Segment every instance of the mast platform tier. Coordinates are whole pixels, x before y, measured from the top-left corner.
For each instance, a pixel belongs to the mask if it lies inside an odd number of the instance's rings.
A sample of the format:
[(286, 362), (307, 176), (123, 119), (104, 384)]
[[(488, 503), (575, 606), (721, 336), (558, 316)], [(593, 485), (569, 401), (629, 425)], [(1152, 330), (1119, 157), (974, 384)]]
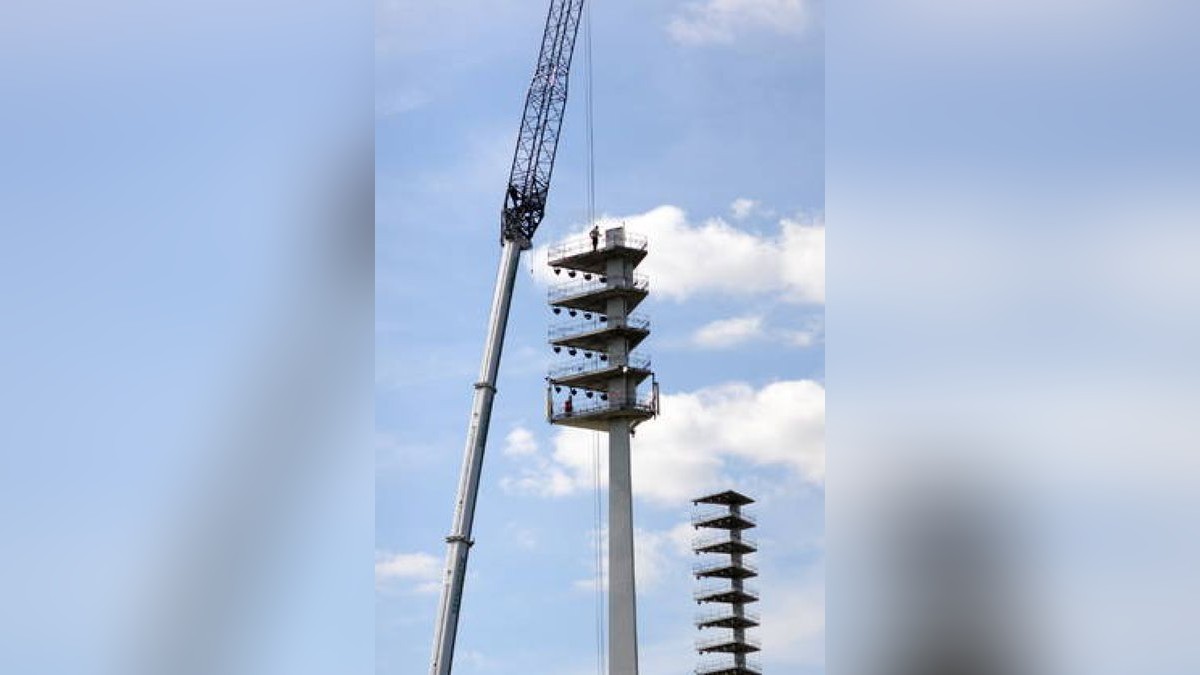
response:
[(716, 662), (701, 664), (695, 671), (695, 675), (762, 675), (762, 670), (760, 665), (752, 661), (747, 661), (743, 663), (720, 661)]
[(629, 364), (613, 363), (613, 358), (603, 362), (596, 358), (582, 362), (568, 363), (558, 367), (551, 371), (549, 383), (563, 387), (587, 389), (596, 392), (607, 392), (609, 385), (616, 379), (635, 384), (639, 384), (653, 375), (648, 356), (632, 360)]
[(696, 645), (697, 650), (700, 654), (715, 653), (738, 653), (745, 654), (761, 651), (761, 644), (757, 639), (749, 638), (736, 639), (729, 635), (719, 637), (697, 640)]
[(625, 231), (623, 227), (609, 229), (600, 235), (594, 245), (589, 236), (575, 237), (548, 248), (548, 263), (552, 268), (569, 269), (596, 274), (605, 274), (608, 270), (609, 261), (615, 258), (626, 259), (631, 267), (636, 267), (648, 254), (647, 241), (644, 237)]
[(733, 490), (727, 490), (722, 492), (712, 494), (697, 498), (693, 500), (693, 505), (704, 504), (715, 504), (729, 506), (743, 506), (751, 504), (756, 500)]
[(569, 412), (551, 399), (549, 417), (550, 423), (558, 425), (604, 432), (609, 432), (613, 421), (618, 420), (626, 420), (633, 426), (655, 417), (658, 413), (657, 403), (653, 394), (626, 402), (610, 394), (607, 399), (602, 399), (598, 396), (577, 405)]
[(744, 538), (728, 533), (697, 538), (693, 543), (693, 550), (697, 553), (737, 554), (741, 555), (753, 553), (758, 550), (757, 542), (753, 540)]
[(611, 314), (612, 300), (623, 300), (622, 306), (624, 313), (631, 313), (649, 294), (649, 279), (642, 275), (630, 274), (622, 275), (593, 276), (593, 278), (551, 286), (548, 292), (548, 301), (553, 306), (587, 312), (603, 314)]
[(654, 417), (659, 413), (658, 406), (652, 396), (637, 400), (626, 402), (615, 399), (610, 393), (607, 400), (602, 400), (598, 396), (577, 406), (571, 411), (564, 411), (561, 405), (551, 404), (550, 423), (562, 426), (573, 426), (577, 429), (589, 429), (595, 431), (607, 431), (611, 429), (613, 420), (624, 419), (634, 426)]
[[(552, 326), (548, 332), (549, 343), (554, 347), (560, 347), (554, 353), (561, 353), (561, 349), (575, 349), (596, 352), (604, 352), (611, 344), (614, 337), (623, 337), (630, 349), (634, 349), (649, 336), (650, 328), (649, 319), (639, 314), (623, 317), (609, 317), (603, 314), (585, 313), (582, 319)], [(557, 313), (561, 314), (562, 307), (556, 307)], [(578, 315), (579, 311), (569, 311), (570, 314)]]
[(693, 516), (692, 523), (694, 528), (707, 528), (731, 530), (736, 529), (742, 530), (757, 527), (757, 520), (749, 514), (719, 509), (714, 511), (708, 511)]
[(743, 610), (740, 614), (731, 609), (719, 612), (709, 612), (698, 615), (695, 621), (697, 628), (713, 628), (744, 629), (760, 626), (760, 616)]
[(746, 588), (740, 583), (727, 586), (706, 587), (694, 592), (694, 600), (698, 603), (722, 603), (736, 605), (750, 604), (759, 600), (759, 595), (757, 590)]
[(752, 578), (758, 576), (758, 569), (753, 565), (745, 562), (723, 561), (697, 563), (693, 568), (693, 574), (698, 579), (704, 578), (743, 579)]

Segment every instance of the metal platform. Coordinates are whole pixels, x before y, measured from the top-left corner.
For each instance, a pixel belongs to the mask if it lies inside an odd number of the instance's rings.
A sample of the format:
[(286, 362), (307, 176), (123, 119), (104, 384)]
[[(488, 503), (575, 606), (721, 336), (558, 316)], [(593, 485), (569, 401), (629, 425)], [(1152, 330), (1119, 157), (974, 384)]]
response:
[(625, 313), (631, 313), (649, 294), (649, 279), (642, 275), (634, 275), (625, 278), (613, 278), (605, 277), (605, 281), (594, 280), (552, 285), (548, 291), (548, 300), (551, 305), (602, 314), (608, 311), (609, 300), (613, 298), (625, 298)]
[(740, 665), (732, 661), (717, 661), (704, 663), (697, 667), (695, 671), (695, 675), (762, 675), (763, 672), (760, 664), (753, 661), (748, 661)]
[(758, 550), (756, 541), (747, 538), (735, 539), (731, 535), (703, 537), (696, 539), (693, 544), (693, 550), (698, 553), (750, 554)]
[(628, 260), (633, 267), (637, 265), (647, 256), (647, 243), (646, 238), (613, 228), (603, 234), (594, 246), (589, 236), (572, 238), (548, 248), (548, 263), (551, 267), (584, 271), (600, 274), (607, 272), (608, 259), (618, 257)]
[(744, 654), (761, 651), (761, 644), (757, 639), (749, 638), (738, 639), (731, 636), (721, 636), (696, 641), (696, 651), (701, 654), (712, 653)]
[(735, 530), (740, 530), (753, 528), (757, 526), (757, 521), (753, 516), (743, 513), (736, 513), (723, 509), (694, 515), (692, 519), (693, 526), (697, 528), (713, 528)]
[(613, 378), (625, 376), (636, 383), (640, 383), (653, 375), (648, 359), (644, 363), (626, 365), (601, 362), (594, 358), (595, 363), (578, 363), (566, 364), (551, 371), (549, 381), (553, 385), (575, 388), (589, 389), (595, 391), (606, 391)]
[(697, 579), (704, 578), (745, 579), (759, 576), (756, 567), (746, 562), (735, 563), (728, 561), (720, 561), (718, 562), (698, 563), (693, 566), (693, 574)]
[(732, 505), (743, 506), (754, 503), (756, 500), (732, 490), (728, 490), (722, 492), (713, 494), (698, 498), (693, 500), (693, 504), (709, 504)]
[(705, 588), (694, 592), (694, 600), (698, 603), (710, 602), (714, 603), (747, 604), (759, 601), (759, 595), (756, 590), (744, 588), (729, 587)]
[(617, 402), (594, 399), (575, 407), (569, 414), (560, 408), (553, 411), (550, 415), (550, 421), (555, 424), (600, 431), (608, 431), (610, 422), (615, 419), (624, 418), (642, 422), (653, 417), (658, 413), (653, 399), (649, 397), (645, 400), (624, 404)]
[(758, 614), (744, 612), (740, 615), (730, 610), (719, 612), (711, 612), (698, 615), (694, 621), (697, 628), (745, 629), (760, 626), (760, 618)]
[(644, 325), (632, 325), (627, 322), (594, 320), (552, 327), (548, 333), (549, 342), (552, 346), (602, 352), (611, 344), (614, 338), (625, 338), (630, 349), (636, 348), (650, 333), (648, 320)]

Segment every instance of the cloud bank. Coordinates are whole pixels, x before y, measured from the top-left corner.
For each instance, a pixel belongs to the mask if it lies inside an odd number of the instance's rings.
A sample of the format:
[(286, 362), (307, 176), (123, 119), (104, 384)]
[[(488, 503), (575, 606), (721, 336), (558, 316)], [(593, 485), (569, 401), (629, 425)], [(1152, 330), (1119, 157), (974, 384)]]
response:
[[(633, 451), (633, 487), (635, 496), (665, 505), (685, 504), (696, 495), (728, 483), (722, 472), (729, 461), (745, 461), (755, 465), (778, 467), (807, 482), (820, 485), (824, 479), (824, 386), (810, 379), (774, 382), (759, 389), (740, 383), (728, 383), (688, 393), (664, 394), (659, 417), (638, 428)], [(564, 497), (592, 489), (596, 442), (604, 449), (603, 437), (598, 442), (594, 432), (563, 427), (555, 434), (553, 454), (523, 457), (524, 465), (516, 476), (502, 478), (501, 486), (511, 493), (548, 497)], [(606, 452), (600, 452), (602, 485), (606, 483)]]
[[(713, 218), (700, 223), (690, 222), (683, 209), (665, 204), (642, 214), (602, 219), (601, 228), (624, 224), (629, 231), (645, 236), (649, 242), (649, 254), (638, 271), (648, 275), (654, 297), (680, 302), (708, 294), (741, 297), (766, 294), (788, 303), (823, 304), (825, 299), (825, 227), (822, 219), (785, 218), (778, 221), (778, 232), (772, 235), (760, 234), (737, 227), (720, 218)], [(547, 247), (538, 247), (532, 256), (534, 273), (544, 284), (555, 280), (546, 265)], [(585, 236), (586, 225), (575, 234)]]
[(765, 32), (781, 35), (792, 36), (801, 34), (809, 22), (808, 11), (803, 0), (706, 0), (687, 3), (681, 13), (672, 18), (667, 27), (669, 35), (678, 43), (692, 46), (715, 45), (728, 45), (753, 34)]

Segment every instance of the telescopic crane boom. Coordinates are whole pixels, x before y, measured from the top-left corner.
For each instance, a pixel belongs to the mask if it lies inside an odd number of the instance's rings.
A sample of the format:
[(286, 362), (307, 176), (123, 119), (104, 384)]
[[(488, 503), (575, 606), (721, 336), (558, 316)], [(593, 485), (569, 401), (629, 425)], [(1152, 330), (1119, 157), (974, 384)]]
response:
[(447, 538), (446, 566), (432, 653), (431, 675), (450, 675), (468, 558), (476, 502), (497, 377), (512, 295), (521, 252), (531, 247), (532, 237), (544, 217), (550, 181), (568, 95), (569, 71), (585, 0), (551, 0), (537, 65), (526, 98), (519, 135), (501, 215), (501, 257), (492, 301), (479, 378), (475, 386), (451, 534)]

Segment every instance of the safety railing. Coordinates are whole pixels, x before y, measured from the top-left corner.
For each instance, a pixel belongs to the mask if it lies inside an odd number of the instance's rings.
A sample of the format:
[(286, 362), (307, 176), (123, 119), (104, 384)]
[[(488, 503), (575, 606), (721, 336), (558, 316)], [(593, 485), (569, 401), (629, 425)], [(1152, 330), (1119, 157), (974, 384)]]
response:
[(594, 250), (603, 251), (618, 248), (641, 250), (647, 250), (647, 241), (645, 237), (628, 232), (611, 231), (601, 232), (594, 246), (590, 236), (573, 237), (548, 248), (547, 259), (551, 262)]
[(749, 645), (756, 648), (761, 648), (761, 642), (757, 638), (745, 637), (740, 640), (735, 640), (733, 636), (727, 635), (722, 636), (700, 639), (695, 640), (696, 649), (700, 650), (709, 649), (717, 646), (734, 643), (739, 643)]
[[(692, 524), (696, 525), (703, 522), (706, 522), (733, 515), (728, 509), (713, 509), (692, 516)], [(736, 516), (753, 524), (758, 524), (755, 517), (746, 513), (740, 513)]]
[(603, 394), (593, 392), (593, 397), (589, 399), (582, 395), (578, 400), (572, 399), (571, 409), (567, 411), (566, 400), (551, 401), (551, 419), (556, 420), (573, 417), (578, 417), (611, 411), (624, 410), (636, 410), (653, 414), (658, 414), (658, 404), (657, 397), (652, 393), (647, 394), (636, 397), (627, 397), (617, 394)]
[(630, 276), (611, 276), (601, 277), (595, 276), (590, 280), (582, 280), (552, 285), (548, 291), (548, 298), (551, 303), (567, 298), (610, 289), (633, 290), (649, 290), (649, 278), (640, 274), (634, 274)]
[[(695, 671), (696, 675), (710, 675), (734, 670), (737, 666), (736, 661), (731, 657), (727, 658), (707, 660), (698, 665)], [(745, 671), (759, 675), (763, 672), (761, 665), (758, 661), (752, 660), (746, 660), (743, 667)]]
[(736, 591), (741, 592), (757, 600), (759, 596), (757, 588), (745, 587), (736, 590), (731, 584), (708, 584), (696, 590), (693, 595), (694, 600), (698, 600), (716, 595), (735, 592)]
[(729, 533), (717, 534), (698, 537), (693, 540), (693, 549), (700, 549), (724, 543), (739, 543), (744, 544), (752, 548), (757, 549), (757, 542), (753, 539), (742, 537), (735, 540)]
[(628, 355), (627, 359), (625, 364), (619, 363), (617, 359), (599, 352), (590, 352), (574, 348), (568, 348), (567, 353), (573, 356), (584, 354), (585, 360), (578, 360), (560, 364), (551, 368), (549, 374), (552, 379), (556, 379), (593, 372), (597, 372), (624, 365), (638, 369), (649, 370), (651, 366), (651, 360), (648, 355), (637, 353)]
[(646, 315), (634, 314), (622, 319), (613, 318), (605, 315), (571, 309), (567, 311), (569, 317), (583, 317), (577, 320), (553, 325), (548, 329), (548, 336), (551, 340), (571, 335), (585, 334), (610, 328), (630, 328), (649, 331), (650, 321)]
[(756, 566), (745, 562), (735, 565), (730, 560), (723, 560), (714, 562), (709, 561), (697, 563), (693, 565), (693, 574), (702, 574), (735, 566), (753, 573), (757, 574), (758, 570)]
[(746, 612), (739, 616), (731, 611), (726, 610), (724, 611), (699, 613), (695, 615), (695, 624), (698, 625), (727, 620), (732, 620), (736, 618), (745, 618), (757, 624), (762, 622), (759, 614), (755, 613)]

